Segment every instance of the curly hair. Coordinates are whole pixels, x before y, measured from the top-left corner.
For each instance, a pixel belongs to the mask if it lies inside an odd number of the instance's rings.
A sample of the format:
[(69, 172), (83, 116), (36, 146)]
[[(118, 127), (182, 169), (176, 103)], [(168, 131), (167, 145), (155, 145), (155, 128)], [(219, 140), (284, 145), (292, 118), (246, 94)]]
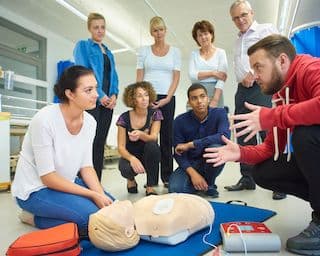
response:
[(201, 32), (209, 32), (212, 36), (211, 42), (212, 44), (215, 38), (215, 32), (213, 24), (206, 20), (202, 20), (195, 23), (192, 30), (192, 36), (195, 41), (196, 42), (198, 46), (200, 46), (199, 42), (197, 40), (197, 35), (198, 29)]
[(148, 92), (149, 98), (149, 102), (150, 104), (155, 101), (156, 101), (156, 93), (151, 83), (150, 83), (146, 81), (140, 81), (142, 82), (137, 82), (133, 84), (128, 85), (125, 89), (124, 93), (123, 94), (123, 100), (124, 104), (128, 107), (135, 108), (135, 100), (136, 92), (138, 88), (142, 88), (144, 90)]

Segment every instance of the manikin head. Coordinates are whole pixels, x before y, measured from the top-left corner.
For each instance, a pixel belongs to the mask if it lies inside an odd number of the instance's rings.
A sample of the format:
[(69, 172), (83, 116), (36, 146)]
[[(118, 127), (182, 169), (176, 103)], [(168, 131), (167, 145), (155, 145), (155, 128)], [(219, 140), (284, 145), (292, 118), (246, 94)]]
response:
[(138, 244), (140, 238), (136, 231), (134, 227), (134, 211), (133, 206), (131, 202), (127, 200), (123, 201), (116, 201), (112, 204), (101, 209), (96, 213), (91, 215), (89, 219), (89, 223), (88, 228), (90, 241), (98, 248), (108, 251), (119, 251), (131, 248)]

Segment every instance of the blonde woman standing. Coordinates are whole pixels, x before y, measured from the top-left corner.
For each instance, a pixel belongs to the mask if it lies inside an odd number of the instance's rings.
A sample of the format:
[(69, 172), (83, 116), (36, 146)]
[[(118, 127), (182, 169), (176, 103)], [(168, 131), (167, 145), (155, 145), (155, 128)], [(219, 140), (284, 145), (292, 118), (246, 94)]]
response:
[(152, 84), (157, 94), (157, 100), (152, 105), (152, 109), (160, 109), (163, 115), (164, 119), (161, 124), (160, 135), (161, 161), (161, 180), (167, 188), (168, 184), (169, 178), (173, 170), (172, 145), (173, 135), (173, 123), (175, 107), (175, 94), (180, 78), (181, 58), (179, 49), (168, 45), (165, 40), (167, 29), (164, 21), (161, 17), (155, 16), (150, 21), (150, 33), (154, 40), (153, 45), (141, 47), (138, 52), (137, 63), (137, 82), (145, 80)]

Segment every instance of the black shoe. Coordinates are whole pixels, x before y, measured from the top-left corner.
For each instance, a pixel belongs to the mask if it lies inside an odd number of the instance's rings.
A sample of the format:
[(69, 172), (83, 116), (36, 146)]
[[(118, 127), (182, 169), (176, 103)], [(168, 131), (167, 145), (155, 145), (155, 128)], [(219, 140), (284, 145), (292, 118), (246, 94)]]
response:
[(138, 192), (137, 184), (135, 181), (135, 186), (129, 187), (127, 185), (127, 189), (128, 193), (135, 194), (139, 193)]
[(233, 191), (250, 190), (255, 190), (256, 186), (256, 185), (253, 180), (249, 179), (251, 178), (246, 178), (242, 177), (238, 182), (237, 184), (229, 186), (225, 186), (224, 188), (229, 191)]
[(274, 200), (281, 200), (286, 198), (287, 196), (285, 193), (273, 191), (272, 198)]
[(146, 196), (154, 195), (158, 195), (158, 193), (154, 191), (149, 191), (151, 192), (146, 191)]

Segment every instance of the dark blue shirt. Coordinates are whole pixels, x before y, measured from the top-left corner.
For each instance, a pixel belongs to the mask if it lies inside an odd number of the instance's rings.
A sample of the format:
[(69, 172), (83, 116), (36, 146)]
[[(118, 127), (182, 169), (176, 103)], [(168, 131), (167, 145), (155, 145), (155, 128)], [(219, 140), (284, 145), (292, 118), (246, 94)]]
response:
[(195, 148), (189, 150), (181, 155), (174, 154), (175, 159), (180, 167), (185, 170), (193, 165), (190, 163), (202, 157), (205, 148), (211, 145), (216, 144), (224, 144), (221, 138), (222, 135), (230, 139), (230, 134), (228, 118), (225, 109), (221, 108), (208, 108), (208, 116), (202, 122), (197, 118), (192, 110), (189, 111), (178, 116), (174, 121), (174, 148), (179, 144), (188, 142), (193, 141)]

